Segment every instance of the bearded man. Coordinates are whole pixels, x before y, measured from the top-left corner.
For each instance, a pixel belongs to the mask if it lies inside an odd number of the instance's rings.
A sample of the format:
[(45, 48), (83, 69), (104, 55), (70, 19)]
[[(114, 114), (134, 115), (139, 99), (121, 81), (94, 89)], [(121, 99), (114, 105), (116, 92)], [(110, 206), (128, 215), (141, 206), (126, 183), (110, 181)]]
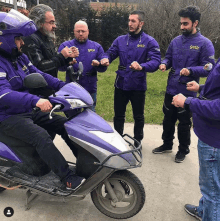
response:
[[(188, 91), (186, 87), (187, 83), (194, 80), (198, 83), (200, 77), (207, 77), (214, 63), (214, 48), (212, 42), (201, 34), (198, 28), (198, 25), (200, 20), (201, 14), (198, 7), (194, 6), (189, 6), (179, 11), (180, 21), (180, 28), (183, 34), (173, 39), (167, 50), (165, 57), (160, 66), (159, 69), (164, 72), (166, 70), (170, 69), (167, 85), (163, 108), (164, 117), (163, 124), (163, 135), (162, 133), (163, 144), (152, 151), (155, 154), (163, 153), (172, 151), (175, 128), (176, 121), (179, 120), (178, 129), (178, 136), (179, 144), (177, 153), (175, 157), (175, 162), (179, 163), (184, 161), (185, 157), (189, 152), (190, 139), (191, 117), (191, 113), (189, 109), (173, 106), (171, 103), (174, 96), (180, 93), (187, 97), (196, 97), (196, 92)], [(211, 67), (207, 69), (202, 68), (207, 64)]]
[[(79, 51), (79, 55), (76, 59), (76, 63), (72, 65), (75, 72), (78, 71), (78, 67), (79, 62), (82, 62), (84, 67), (82, 75), (79, 80), (79, 84), (83, 87), (89, 92), (92, 97), (94, 102), (92, 107), (90, 108), (95, 112), (96, 103), (97, 97), (97, 72), (105, 72), (107, 68), (107, 67), (100, 65), (100, 61), (104, 52), (104, 51), (102, 47), (98, 42), (92, 41), (88, 39), (89, 33), (88, 24), (84, 21), (80, 20), (75, 23), (74, 28), (74, 34), (75, 38), (71, 40), (62, 43), (59, 47), (58, 52), (62, 52), (62, 50), (66, 47), (71, 47), (69, 48), (76, 47)], [(68, 66), (64, 66), (60, 68), (58, 69), (65, 72)], [(66, 77), (66, 82), (70, 82), (69, 76), (67, 74)]]
[(117, 132), (122, 135), (123, 134), (125, 118), (126, 107), (129, 101), (131, 102), (135, 124), (134, 125), (134, 130), (135, 146), (139, 146), (142, 139), (143, 139), (144, 117), (145, 93), (147, 89), (146, 78), (146, 72), (153, 72), (157, 70), (160, 64), (161, 60), (160, 50), (157, 41), (142, 30), (144, 23), (144, 17), (145, 15), (143, 11), (133, 11), (129, 16), (128, 23), (129, 33), (116, 38), (111, 46), (107, 51), (101, 61), (101, 64), (106, 66), (119, 56), (119, 64), (117, 72), (116, 70), (117, 76), (115, 82), (114, 107), (114, 127)]
[(25, 44), (22, 48), (22, 52), (24, 52), (29, 58), (32, 63), (36, 67), (40, 70), (53, 76), (53, 77), (57, 77), (58, 72), (58, 68), (73, 62), (73, 58), (77, 57), (79, 54), (78, 49), (74, 47), (70, 48), (66, 47), (59, 53), (55, 50), (55, 37), (56, 23), (52, 8), (44, 4), (40, 4), (33, 7), (30, 12), (29, 17), (36, 25), (38, 30), (33, 34), (23, 39)]

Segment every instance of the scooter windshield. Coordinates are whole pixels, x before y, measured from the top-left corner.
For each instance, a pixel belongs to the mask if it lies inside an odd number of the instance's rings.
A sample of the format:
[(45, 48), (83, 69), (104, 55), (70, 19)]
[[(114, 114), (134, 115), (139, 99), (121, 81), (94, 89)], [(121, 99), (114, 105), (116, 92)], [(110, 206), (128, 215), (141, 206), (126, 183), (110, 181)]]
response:
[(93, 100), (91, 96), (82, 86), (75, 82), (72, 82), (67, 84), (59, 90), (56, 94), (56, 96), (65, 98), (66, 99), (78, 99), (82, 101), (89, 106), (91, 106), (93, 104)]

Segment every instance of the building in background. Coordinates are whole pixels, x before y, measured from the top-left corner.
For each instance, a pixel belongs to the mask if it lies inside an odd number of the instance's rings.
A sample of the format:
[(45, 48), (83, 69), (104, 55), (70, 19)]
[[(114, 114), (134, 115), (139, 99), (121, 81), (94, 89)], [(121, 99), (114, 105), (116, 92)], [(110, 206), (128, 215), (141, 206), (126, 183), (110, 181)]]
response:
[[(3, 7), (14, 8), (14, 0), (0, 0), (0, 7)], [(17, 8), (24, 9), (26, 9), (27, 5), (25, 0), (17, 0)]]

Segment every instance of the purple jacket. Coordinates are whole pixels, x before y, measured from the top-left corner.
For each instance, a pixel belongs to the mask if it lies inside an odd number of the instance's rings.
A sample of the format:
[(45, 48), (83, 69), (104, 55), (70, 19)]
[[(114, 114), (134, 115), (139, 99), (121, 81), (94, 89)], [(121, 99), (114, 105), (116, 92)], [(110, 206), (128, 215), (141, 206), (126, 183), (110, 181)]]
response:
[(35, 67), (31, 63), (26, 55), (22, 54), (22, 55), (18, 57), (17, 62), (18, 70), (15, 69), (12, 64), (6, 57), (0, 56), (0, 122), (12, 115), (23, 113), (31, 112), (40, 98), (38, 96), (30, 94), (27, 89), (23, 85), (23, 81), (26, 75), (33, 73), (38, 73), (42, 74), (45, 79), (50, 87), (54, 88), (56, 91), (66, 84), (65, 83), (47, 74), (42, 72)]
[[(209, 72), (203, 69), (204, 65), (209, 62), (213, 64), (215, 63), (214, 58), (214, 48), (212, 42), (208, 39), (203, 36), (200, 32), (196, 32), (198, 33), (188, 36), (181, 35), (173, 39), (167, 50), (165, 58), (162, 63), (166, 65), (167, 70), (173, 67), (169, 73), (167, 85), (167, 93), (173, 95), (180, 93), (184, 94), (186, 96), (191, 96), (195, 97), (196, 93), (188, 91), (186, 88), (186, 83), (193, 80), (197, 81), (199, 84), (199, 78), (208, 76)], [(180, 76), (180, 70), (183, 68), (188, 68), (191, 72), (189, 76)]]
[[(58, 50), (59, 53), (63, 48), (67, 46), (70, 47), (74, 46), (78, 48), (79, 52), (79, 57), (76, 58), (77, 62), (77, 63), (73, 65), (74, 71), (78, 71), (78, 63), (81, 61), (83, 64), (84, 70), (82, 74), (82, 76), (79, 81), (79, 84), (83, 86), (89, 93), (95, 93), (97, 90), (97, 71), (100, 72), (105, 72), (107, 68), (108, 67), (101, 66), (95, 67), (91, 66), (92, 60), (96, 60), (100, 61), (104, 52), (104, 51), (101, 45), (96, 42), (92, 41), (88, 39), (85, 43), (79, 43), (76, 39), (72, 39), (74, 40), (67, 41), (61, 44)], [(66, 71), (67, 66), (62, 66), (64, 67), (59, 68), (59, 70), (64, 71)], [(69, 76), (66, 75), (66, 82), (70, 82)]]
[[(106, 52), (104, 57), (106, 57), (109, 59), (110, 63), (119, 56), (119, 66), (117, 72), (116, 70), (117, 76), (115, 82), (115, 87), (119, 88), (123, 90), (146, 90), (147, 88), (146, 76), (146, 72), (153, 72), (157, 70), (161, 61), (161, 56), (159, 46), (156, 40), (152, 37), (143, 32), (142, 32), (137, 35), (133, 36), (129, 34), (120, 36), (116, 38), (110, 48)], [(137, 61), (143, 68), (141, 71), (135, 71), (130, 68), (129, 67), (133, 61)]]
[(194, 130), (199, 139), (211, 146), (218, 148), (220, 148), (220, 138), (219, 140), (220, 132), (220, 58), (215, 66), (208, 76), (205, 84), (202, 88), (199, 98), (188, 97), (185, 102), (185, 108), (189, 108), (193, 114), (193, 120)]

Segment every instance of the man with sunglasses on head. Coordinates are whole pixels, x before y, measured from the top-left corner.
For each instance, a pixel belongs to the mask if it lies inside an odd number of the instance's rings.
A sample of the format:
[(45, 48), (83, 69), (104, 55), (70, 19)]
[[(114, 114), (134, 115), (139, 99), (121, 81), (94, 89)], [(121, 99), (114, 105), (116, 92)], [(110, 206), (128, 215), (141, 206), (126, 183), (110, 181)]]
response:
[[(171, 103), (174, 96), (181, 93), (187, 97), (196, 97), (196, 93), (187, 90), (186, 87), (187, 82), (193, 81), (199, 82), (199, 78), (208, 76), (210, 70), (215, 62), (214, 59), (214, 48), (212, 42), (201, 34), (198, 28), (201, 14), (198, 7), (194, 6), (189, 6), (180, 10), (178, 14), (180, 17), (180, 28), (183, 34), (174, 38), (169, 46), (164, 59), (159, 67), (160, 71), (170, 70), (168, 78), (167, 85), (163, 108), (164, 117), (163, 124), (163, 135), (162, 133), (163, 144), (152, 151), (155, 154), (168, 152), (172, 152), (173, 143), (176, 121), (179, 120), (178, 129), (178, 138), (179, 142), (178, 151), (175, 157), (175, 162), (179, 163), (184, 161), (185, 157), (190, 151), (189, 148), (190, 142), (191, 114), (191, 110), (173, 106)], [(211, 67), (207, 70), (202, 68), (209, 62)]]
[(48, 6), (43, 4), (39, 4), (31, 9), (29, 16), (30, 19), (34, 21), (36, 25), (38, 30), (32, 35), (25, 38), (24, 41), (25, 45), (22, 47), (22, 51), (28, 56), (30, 60), (38, 69), (51, 75), (54, 77), (57, 77), (59, 67), (66, 65), (72, 62), (73, 63), (73, 59), (79, 55), (78, 49), (75, 47), (70, 48), (66, 47), (59, 53), (55, 50), (54, 40), (55, 42), (55, 36), (56, 24), (55, 19), (52, 8)]

